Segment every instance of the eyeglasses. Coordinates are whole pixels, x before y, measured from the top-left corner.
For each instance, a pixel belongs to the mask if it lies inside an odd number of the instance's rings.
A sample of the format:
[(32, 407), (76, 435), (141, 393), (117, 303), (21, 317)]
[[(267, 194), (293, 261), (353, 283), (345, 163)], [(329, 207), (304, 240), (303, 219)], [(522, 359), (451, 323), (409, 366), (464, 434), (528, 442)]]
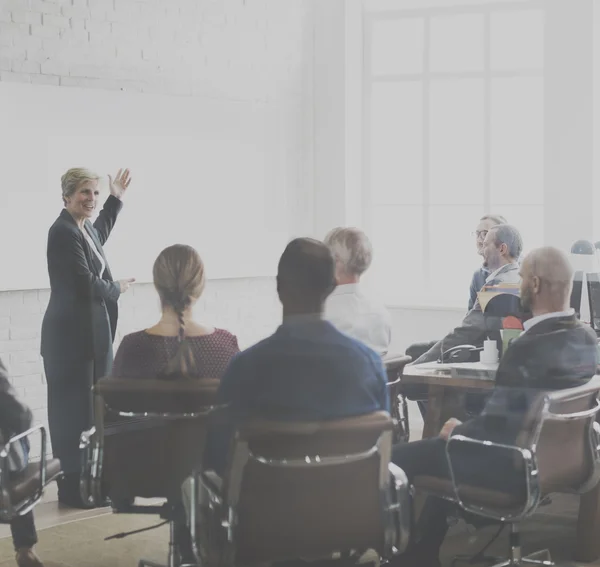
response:
[(489, 231), (487, 230), (484, 230), (480, 231), (475, 231), (471, 232), (471, 236), (475, 236), (477, 238), (485, 238), (487, 235)]

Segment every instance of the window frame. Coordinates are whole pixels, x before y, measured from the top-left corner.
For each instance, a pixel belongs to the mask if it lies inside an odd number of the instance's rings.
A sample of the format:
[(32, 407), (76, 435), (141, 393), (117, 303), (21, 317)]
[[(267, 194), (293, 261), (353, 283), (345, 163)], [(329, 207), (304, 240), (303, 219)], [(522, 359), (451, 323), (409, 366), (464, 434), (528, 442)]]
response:
[[(543, 0), (507, 0), (477, 4), (463, 4), (455, 6), (431, 6), (420, 8), (409, 7), (369, 11), (363, 7), (362, 116), (363, 127), (362, 162), (362, 187), (363, 225), (368, 233), (373, 233), (373, 214), (376, 206), (386, 206), (374, 203), (371, 181), (371, 96), (373, 85), (388, 82), (420, 82), (422, 86), (422, 239), (424, 255), (422, 274), (417, 274), (429, 289), (433, 281), (430, 267), (432, 242), (430, 212), (432, 207), (454, 205), (437, 205), (431, 202), (430, 185), (430, 104), (431, 82), (441, 80), (482, 79), (484, 83), (484, 123), (483, 127), (484, 153), (483, 213), (493, 213), (491, 206), (492, 181), (491, 174), (491, 141), (492, 81), (498, 78), (533, 77), (545, 79), (545, 61), (541, 67), (512, 70), (496, 70), (492, 68), (492, 42), (491, 23), (492, 15), (503, 12), (513, 12), (537, 10), (544, 15), (545, 11)], [(483, 69), (479, 71), (430, 71), (430, 31), (432, 19), (440, 16), (480, 14), (484, 19), (484, 46)], [(422, 18), (424, 23), (423, 44), (423, 67), (421, 73), (374, 74), (372, 70), (372, 46), (374, 25), (380, 22), (406, 19)], [(430, 306), (412, 293), (406, 299), (394, 298), (386, 303), (391, 307), (426, 308)], [(461, 306), (457, 301), (444, 301), (435, 307), (457, 309)], [(522, 203), (506, 203), (501, 208), (520, 207)], [(545, 196), (542, 192), (542, 202), (537, 204), (544, 212)], [(465, 274), (465, 296), (466, 298), (469, 274)]]

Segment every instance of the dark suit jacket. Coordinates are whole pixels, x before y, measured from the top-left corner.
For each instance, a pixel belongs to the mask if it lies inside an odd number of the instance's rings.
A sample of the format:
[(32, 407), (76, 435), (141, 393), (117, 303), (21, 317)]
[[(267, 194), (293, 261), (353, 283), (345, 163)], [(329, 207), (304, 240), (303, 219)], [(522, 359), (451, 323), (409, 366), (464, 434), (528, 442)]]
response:
[[(525, 416), (540, 392), (579, 386), (595, 375), (598, 361), (597, 339), (593, 330), (580, 323), (574, 315), (569, 317), (552, 318), (539, 322), (513, 342), (501, 359), (496, 377), (496, 386), (481, 415), (455, 428), (452, 433), (513, 446), (523, 426)], [(483, 486), (511, 492), (520, 492), (525, 489), (523, 473), (515, 469), (514, 453), (498, 449), (483, 460), (478, 447), (459, 445), (453, 445), (452, 462), (458, 482)]]
[[(42, 325), (41, 353), (44, 358), (81, 358), (92, 359), (106, 354), (115, 336), (118, 314), (117, 301), (120, 295), (120, 285), (113, 281), (107, 261), (104, 273), (100, 273), (101, 265), (73, 218), (67, 210), (63, 210), (51, 227), (48, 235), (47, 256), (51, 295)], [(102, 246), (108, 238), (123, 204), (119, 199), (109, 196), (94, 225), (87, 219), (84, 226), (104, 258)]]
[(539, 322), (513, 342), (501, 359), (496, 376), (496, 386), (481, 415), (456, 428), (454, 433), (510, 444), (514, 442), (520, 430), (525, 414), (540, 391), (550, 391), (574, 387), (585, 383), (595, 374), (598, 363), (598, 347), (595, 332), (589, 327), (583, 324), (574, 316), (552, 318)]

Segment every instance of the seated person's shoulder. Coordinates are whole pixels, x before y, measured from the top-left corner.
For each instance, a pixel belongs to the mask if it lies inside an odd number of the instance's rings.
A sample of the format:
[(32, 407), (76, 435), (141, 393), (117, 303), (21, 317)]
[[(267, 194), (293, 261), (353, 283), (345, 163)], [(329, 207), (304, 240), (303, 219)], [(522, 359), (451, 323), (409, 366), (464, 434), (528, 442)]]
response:
[(362, 362), (372, 364), (378, 367), (382, 365), (382, 360), (380, 355), (370, 347), (360, 341), (342, 333), (338, 333), (341, 335), (340, 341), (347, 350), (347, 354), (344, 355), (347, 360), (359, 360)]
[(213, 334), (215, 339), (216, 340), (224, 344), (232, 347), (239, 351), (237, 336), (228, 331), (224, 329), (219, 328), (215, 328), (215, 330)]

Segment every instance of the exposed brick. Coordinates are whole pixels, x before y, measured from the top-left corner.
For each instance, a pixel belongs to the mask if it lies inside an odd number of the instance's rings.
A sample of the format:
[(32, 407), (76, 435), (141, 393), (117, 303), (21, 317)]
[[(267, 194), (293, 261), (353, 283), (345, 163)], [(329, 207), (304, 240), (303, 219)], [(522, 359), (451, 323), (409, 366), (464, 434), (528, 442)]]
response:
[(60, 78), (57, 76), (47, 75), (42, 74), (38, 75), (32, 75), (31, 80), (32, 84), (46, 85), (59, 86), (60, 82)]
[(30, 350), (39, 349), (40, 345), (39, 340), (20, 340), (0, 341), (0, 353), (9, 353), (19, 351), (25, 351)]
[(37, 310), (37, 313), (23, 313), (17, 314), (11, 313), (11, 328), (23, 328), (36, 327), (41, 325), (42, 317), (39, 304), (34, 306)]
[(85, 20), (85, 29), (93, 33), (106, 36), (110, 35), (111, 31), (111, 24), (107, 22), (101, 21), (89, 20)]
[(12, 46), (0, 46), (0, 58), (4, 58), (13, 61), (24, 61), (26, 58), (26, 51), (24, 48)]
[(54, 38), (58, 39), (60, 36), (60, 28), (52, 26), (46, 25), (31, 25), (31, 34), (35, 37), (46, 39), (50, 39)]
[(4, 71), (0, 73), (0, 81), (12, 82), (21, 83), (31, 83), (31, 76), (28, 74)]
[(42, 15), (38, 13), (29, 11), (13, 10), (11, 13), (11, 18), (12, 22), (19, 24), (42, 24)]
[(32, 339), (40, 336), (40, 328), (26, 328), (10, 327), (10, 339), (13, 340)]
[(20, 36), (16, 43), (17, 46), (22, 48), (35, 50), (42, 49), (43, 43), (43, 39), (38, 37), (34, 37), (29, 35), (25, 36)]
[(68, 75), (69, 71), (69, 66), (67, 63), (63, 63), (54, 60), (50, 60), (41, 64), (41, 72), (45, 74), (61, 76)]
[(44, 14), (60, 14), (61, 10), (61, 5), (53, 1), (49, 0), (31, 0), (31, 10), (37, 12)]
[(41, 356), (38, 348), (29, 350), (17, 351), (10, 353), (10, 363), (11, 365), (20, 363), (41, 362)]
[(11, 22), (10, 23), (0, 22), (0, 37), (9, 38), (13, 39), (28, 35), (30, 27), (28, 24), (23, 24)]
[(62, 15), (67, 18), (76, 18), (83, 19), (91, 17), (90, 11), (87, 6), (63, 6), (61, 10)]
[(26, 380), (32, 380), (36, 379), (42, 381), (41, 375), (43, 368), (42, 361), (32, 362), (11, 364), (10, 369), (10, 376), (16, 379), (21, 377), (20, 384), (22, 387), (27, 385), (23, 382)]
[(43, 25), (46, 27), (52, 27), (62, 29), (69, 28), (70, 26), (69, 18), (67, 17), (57, 15), (45, 14), (43, 16)]
[(40, 63), (33, 61), (28, 60), (23, 61), (14, 60), (12, 63), (11, 70), (16, 73), (40, 74)]

